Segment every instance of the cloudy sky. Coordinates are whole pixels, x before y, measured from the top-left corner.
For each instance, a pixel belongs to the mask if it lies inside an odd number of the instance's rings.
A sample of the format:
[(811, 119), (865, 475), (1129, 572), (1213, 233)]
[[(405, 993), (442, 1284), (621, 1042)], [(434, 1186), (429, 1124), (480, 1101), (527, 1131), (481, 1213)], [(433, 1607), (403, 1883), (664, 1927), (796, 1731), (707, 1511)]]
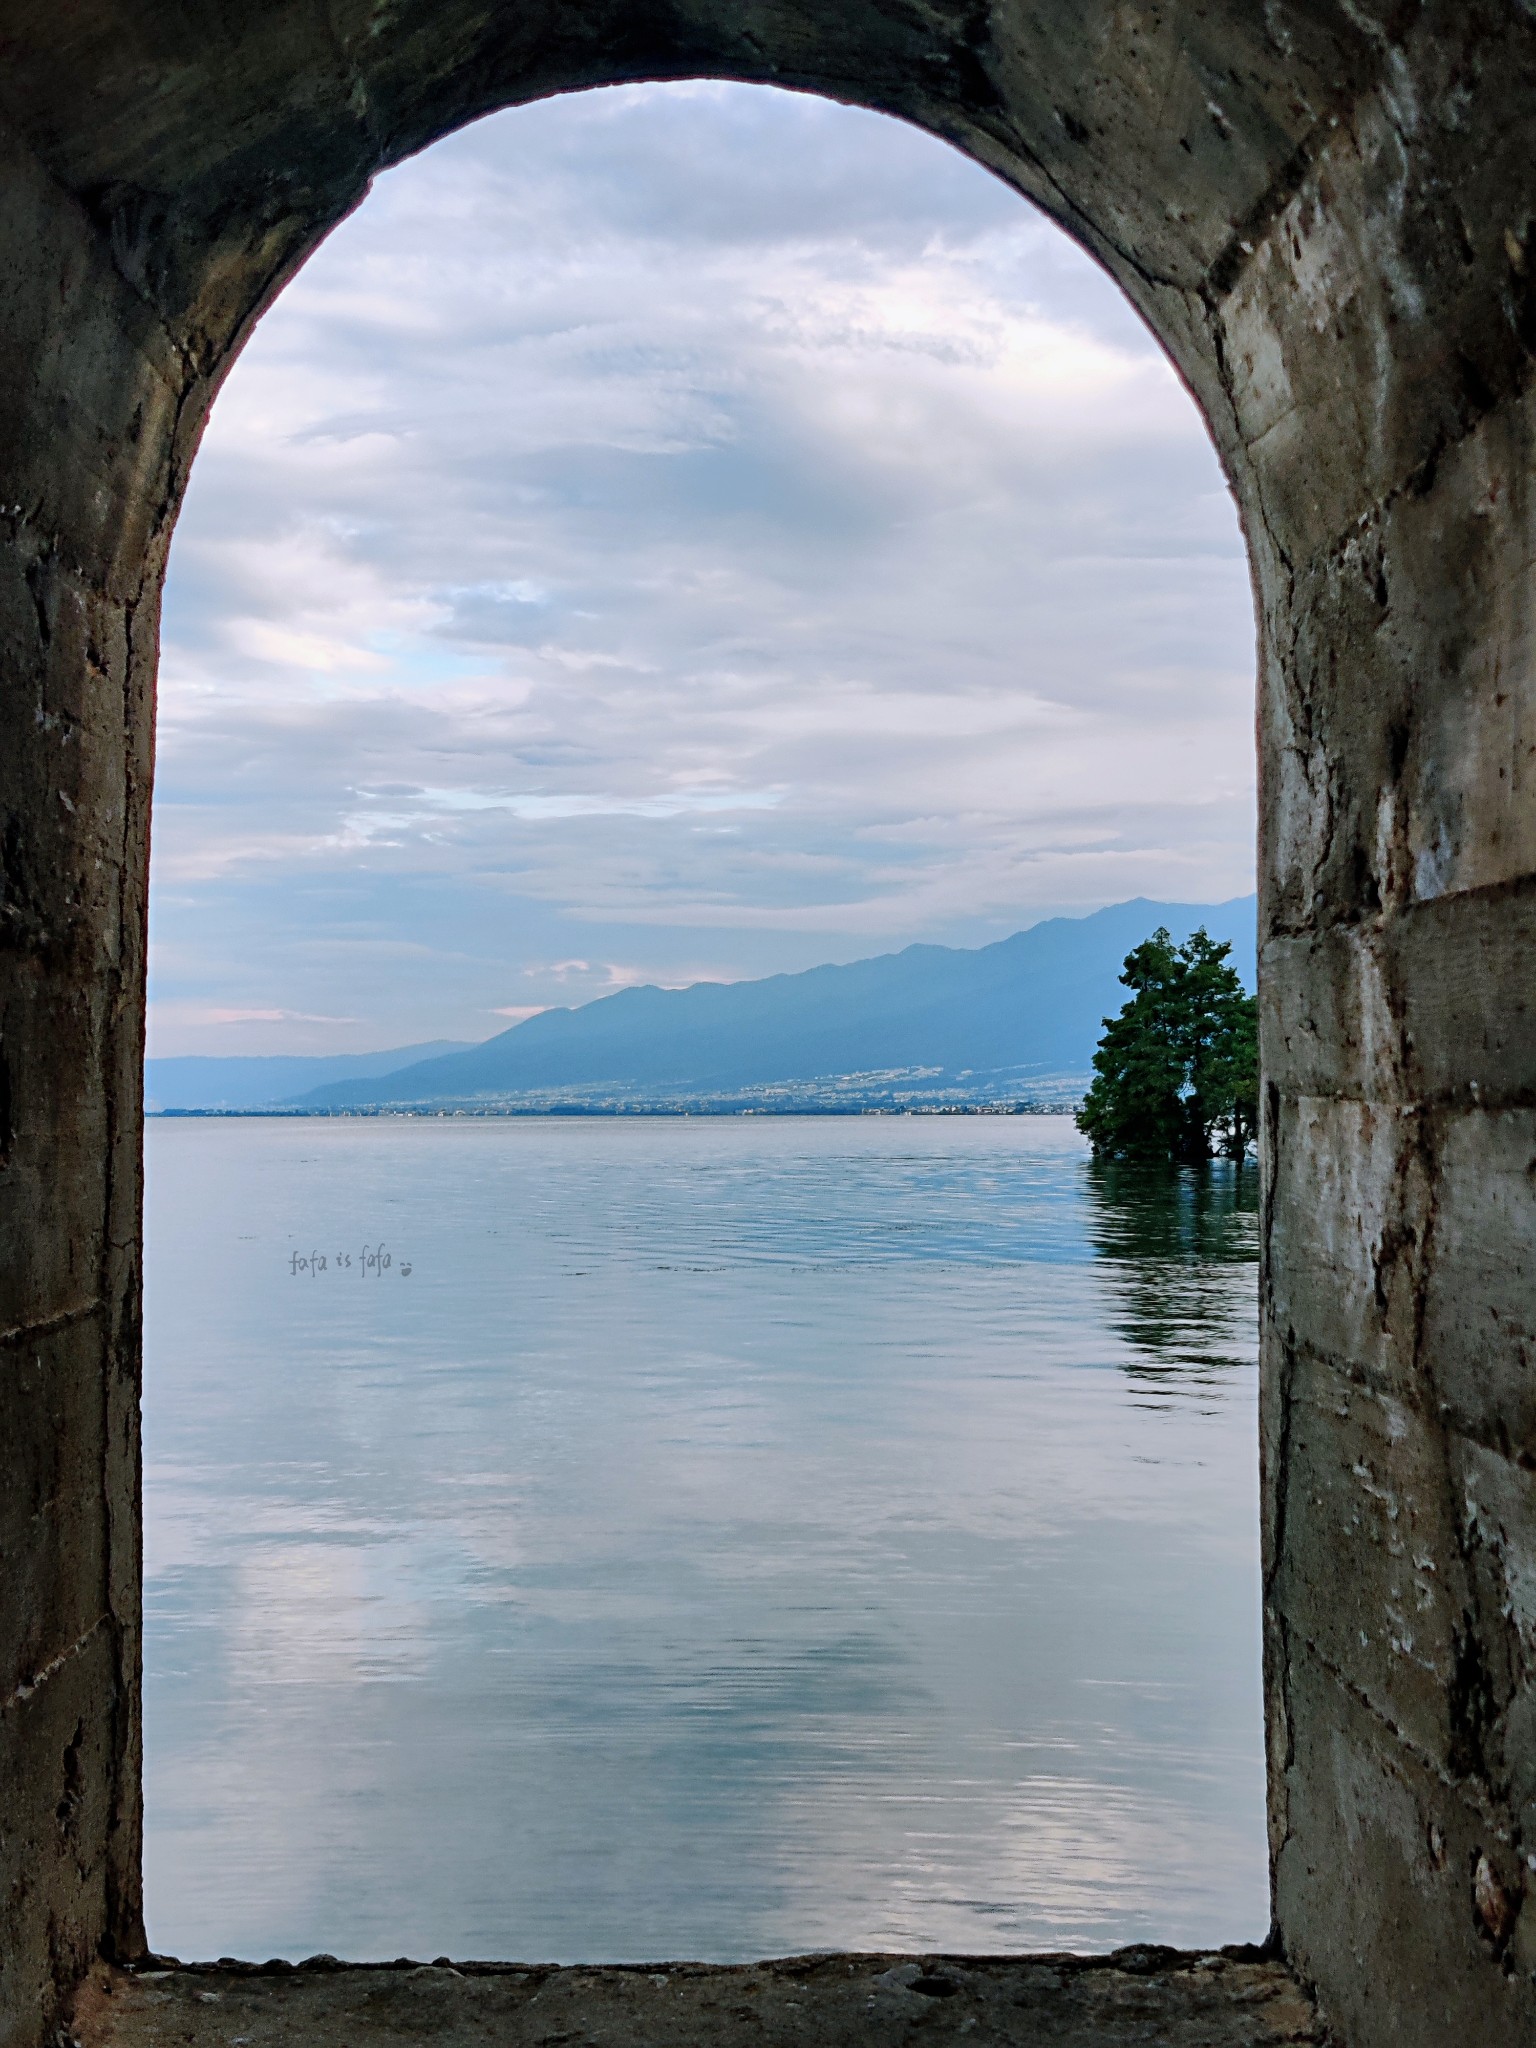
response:
[(442, 1036), (481, 1039), (530, 1011), (639, 981), (733, 979), (890, 950), (917, 938), (978, 945), (1043, 917), (1145, 894), (1216, 901), (1253, 883), (1253, 623), (1236, 515), (1194, 406), (1115, 288), (1053, 226), (947, 146), (876, 116), (760, 89), (703, 85), (591, 93), (495, 117), (384, 177), (265, 318), (216, 406), (174, 546), (165, 610), (152, 902), (152, 1052), (352, 1051)]

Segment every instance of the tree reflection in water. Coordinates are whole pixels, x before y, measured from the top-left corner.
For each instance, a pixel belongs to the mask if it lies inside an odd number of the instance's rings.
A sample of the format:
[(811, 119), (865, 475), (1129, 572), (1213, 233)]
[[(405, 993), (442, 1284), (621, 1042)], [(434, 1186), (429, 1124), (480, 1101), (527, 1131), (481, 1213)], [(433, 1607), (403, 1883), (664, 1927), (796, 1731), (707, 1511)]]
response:
[(1125, 1368), (1131, 1376), (1171, 1395), (1225, 1385), (1235, 1371), (1252, 1366), (1257, 1352), (1258, 1170), (1252, 1162), (1213, 1161), (1202, 1167), (1156, 1167), (1094, 1161), (1087, 1166), (1090, 1229), (1107, 1289), (1106, 1319), (1133, 1349)]

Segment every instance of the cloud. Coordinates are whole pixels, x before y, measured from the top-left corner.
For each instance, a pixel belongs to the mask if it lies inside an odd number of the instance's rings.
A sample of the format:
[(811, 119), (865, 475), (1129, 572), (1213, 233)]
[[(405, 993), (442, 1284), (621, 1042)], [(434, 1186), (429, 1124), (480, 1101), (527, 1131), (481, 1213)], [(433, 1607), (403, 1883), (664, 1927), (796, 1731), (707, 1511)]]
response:
[(182, 1005), (179, 1009), (178, 1021), (185, 1025), (227, 1026), (234, 1025), (293, 1024), (331, 1026), (352, 1026), (362, 1021), (356, 1016), (314, 1014), (275, 1008), (228, 1008)]
[(358, 1044), (483, 1032), (483, 1018), (539, 1003), (539, 960), (626, 956), (642, 927), (649, 979), (770, 972), (922, 937), (974, 944), (1049, 912), (1139, 893), (1222, 898), (1252, 886), (1253, 622), (1238, 521), (1193, 403), (1124, 301), (1084, 254), (997, 181), (944, 145), (882, 117), (759, 88), (692, 84), (569, 96), (487, 120), (392, 172), (316, 254), (256, 332), (213, 412), (174, 546), (165, 615), (153, 907), (157, 1050), (196, 1049), (203, 1010), (270, 1010), (273, 1048), (301, 1042), (300, 1016), (356, 1015)]

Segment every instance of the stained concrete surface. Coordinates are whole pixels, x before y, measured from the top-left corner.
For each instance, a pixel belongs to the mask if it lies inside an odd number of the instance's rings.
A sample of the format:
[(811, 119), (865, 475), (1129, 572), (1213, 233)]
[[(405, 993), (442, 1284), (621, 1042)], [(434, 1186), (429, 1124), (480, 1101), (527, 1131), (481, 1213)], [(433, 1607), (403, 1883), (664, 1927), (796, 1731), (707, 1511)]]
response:
[(1194, 1954), (1135, 1947), (1107, 1960), (1052, 1956), (1013, 1960), (832, 1955), (730, 1967), (690, 1964), (627, 1968), (567, 1968), (402, 1962), (385, 1966), (237, 1966), (94, 1973), (77, 2002), (72, 2039), (82, 2048), (390, 2048), (416, 2041), (458, 2048), (737, 2048), (892, 2048), (912, 2040), (931, 2048), (950, 2042), (1012, 2048), (1124, 2048), (1155, 2041), (1163, 2048), (1268, 2048), (1328, 2041), (1310, 2002), (1281, 1964), (1241, 1949)]

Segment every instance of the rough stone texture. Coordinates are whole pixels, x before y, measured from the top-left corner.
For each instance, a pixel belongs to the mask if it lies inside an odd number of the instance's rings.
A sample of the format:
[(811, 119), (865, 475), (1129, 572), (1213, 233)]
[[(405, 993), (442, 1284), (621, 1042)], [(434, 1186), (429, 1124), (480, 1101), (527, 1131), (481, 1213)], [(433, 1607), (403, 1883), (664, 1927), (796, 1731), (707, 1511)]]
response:
[(704, 73), (796, 85), (897, 113), (957, 142), (1045, 207), (1103, 260), (1160, 336), (1205, 412), (1245, 518), (1259, 615), (1265, 1219), (1262, 1315), (1266, 1632), (1275, 1914), (1286, 1953), (1356, 2048), (1536, 2039), (1536, 994), (1536, 680), (1533, 676), (1532, 356), (1536, 345), (1536, 3), (1525, 0), (568, 0), (265, 0), (255, 7), (152, 0), (8, 0), (0, 24), (0, 939), (0, 1435), (8, 1470), (0, 1516), (0, 2040), (31, 2048), (93, 1955), (139, 1951), (137, 1403), (139, 1104), (150, 730), (159, 588), (169, 533), (208, 403), (250, 323), (378, 169), (488, 109), (591, 83)]
[(437, 1964), (234, 1973), (220, 1969), (136, 1975), (99, 1968), (77, 2001), (71, 2035), (84, 2048), (282, 2048), (297, 2039), (310, 2048), (397, 2048), (402, 2041), (454, 2048), (559, 2048), (572, 2042), (627, 2048), (901, 2048), (901, 2044), (986, 2043), (1005, 2048), (1126, 2048), (1155, 2041), (1170, 2048), (1320, 2048), (1326, 2039), (1310, 2002), (1282, 1966), (1239, 1951), (1194, 1955), (1140, 1948), (1100, 1962), (1048, 1956), (1021, 1962), (938, 1957), (824, 1956), (729, 1968), (687, 1964), (646, 1968), (566, 1969)]

